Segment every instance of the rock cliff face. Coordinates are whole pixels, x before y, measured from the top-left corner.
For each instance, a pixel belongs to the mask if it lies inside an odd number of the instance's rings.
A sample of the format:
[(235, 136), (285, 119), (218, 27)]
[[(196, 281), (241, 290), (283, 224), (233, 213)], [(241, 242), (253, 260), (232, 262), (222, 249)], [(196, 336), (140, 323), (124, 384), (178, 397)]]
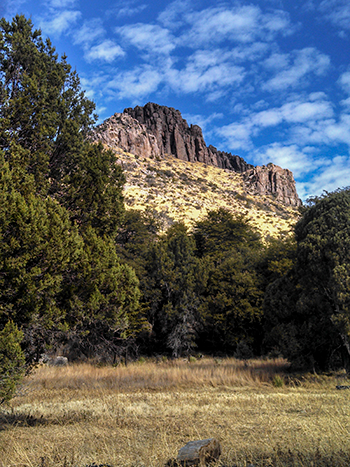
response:
[(292, 172), (287, 169), (284, 169), (271, 163), (266, 166), (257, 166), (243, 173), (243, 179), (248, 192), (253, 195), (271, 195), (278, 201), (287, 206), (297, 207), (301, 205), (301, 201), (296, 192), (295, 182)]
[(150, 157), (151, 155), (156, 156), (160, 156), (157, 139), (153, 135), (148, 133), (146, 127), (126, 113), (117, 113), (97, 127), (92, 137), (94, 141), (100, 141), (104, 144), (112, 148), (119, 148), (126, 152), (141, 156)]
[(158, 143), (158, 147), (160, 155), (170, 154), (182, 160), (193, 162), (197, 161), (238, 172), (243, 172), (254, 167), (246, 162), (241, 157), (219, 151), (215, 147), (211, 146), (207, 147), (204, 140), (201, 128), (197, 125), (192, 125), (188, 126), (186, 120), (182, 118), (180, 111), (153, 103), (149, 103), (142, 107), (128, 108), (123, 111), (137, 120), (146, 127), (148, 132), (156, 137)]
[(257, 195), (268, 195), (273, 196), (275, 200), (287, 206), (297, 207), (301, 205), (301, 201), (298, 197), (292, 172), (271, 164), (266, 167), (255, 167), (240, 157), (226, 152), (219, 151), (213, 146), (206, 146), (201, 129), (198, 125), (188, 125), (179, 111), (174, 109), (148, 102), (144, 107), (126, 108), (122, 114), (116, 113), (102, 124), (96, 128), (94, 139), (102, 142), (112, 148), (118, 148), (138, 156), (149, 157), (171, 155), (184, 161), (198, 162), (241, 173), (247, 192)]

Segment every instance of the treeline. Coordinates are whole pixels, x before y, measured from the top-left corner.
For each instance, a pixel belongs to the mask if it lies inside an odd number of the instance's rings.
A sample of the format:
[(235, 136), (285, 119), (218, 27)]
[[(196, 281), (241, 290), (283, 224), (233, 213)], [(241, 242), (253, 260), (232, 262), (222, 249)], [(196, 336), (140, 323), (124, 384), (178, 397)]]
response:
[(326, 368), (332, 365), (349, 364), (349, 292), (350, 288), (349, 235), (350, 193), (343, 190), (314, 199), (305, 207), (293, 237), (271, 241), (266, 246), (244, 217), (221, 209), (211, 212), (190, 231), (182, 223), (174, 224), (163, 234), (158, 213), (125, 211), (122, 191), (125, 179), (113, 152), (89, 141), (89, 133), (96, 120), (93, 103), (86, 98), (77, 75), (68, 64), (65, 56), (59, 59), (49, 40), (45, 40), (26, 17), (18, 16), (10, 23), (0, 19), (0, 397), (9, 398), (27, 366), (38, 361), (42, 353), (64, 346), (73, 358), (96, 357), (112, 362), (121, 357), (166, 353), (175, 357), (196, 352), (220, 353), (245, 358), (262, 355), (284, 355), (298, 368)]

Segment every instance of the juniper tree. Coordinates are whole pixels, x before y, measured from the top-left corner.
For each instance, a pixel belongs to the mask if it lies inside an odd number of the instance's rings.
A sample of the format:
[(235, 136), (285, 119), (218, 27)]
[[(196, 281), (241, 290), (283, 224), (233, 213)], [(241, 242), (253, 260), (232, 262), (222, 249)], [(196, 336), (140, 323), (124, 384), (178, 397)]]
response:
[(66, 207), (72, 218), (83, 228), (90, 224), (102, 234), (115, 234), (124, 210), (122, 191), (124, 177), (113, 153), (105, 150), (101, 144), (92, 145), (88, 138), (92, 126), (96, 121), (95, 104), (87, 98), (81, 87), (79, 76), (71, 68), (65, 56), (59, 58), (49, 39), (43, 40), (40, 30), (34, 29), (31, 21), (22, 16), (17, 15), (12, 22), (0, 19), (0, 148), (4, 151), (5, 157), (16, 174), (17, 184), (15, 188), (23, 194), (28, 193), (28, 174), (33, 176), (32, 193), (45, 198), (48, 194)]
[(244, 216), (235, 215), (224, 209), (220, 208), (211, 212), (194, 226), (194, 235), (197, 253), (206, 264), (205, 268), (207, 277), (206, 285), (201, 295), (201, 304), (199, 310), (204, 323), (203, 330), (201, 334), (201, 344), (208, 349), (220, 350), (233, 354), (239, 342), (245, 341), (257, 351), (257, 344), (262, 314), (262, 292), (259, 286), (259, 280), (256, 268), (259, 252), (262, 247), (259, 234), (251, 227)]
[(125, 340), (138, 325), (138, 282), (132, 269), (119, 263), (113, 241), (124, 214), (122, 190), (125, 178), (113, 152), (104, 150), (102, 144), (91, 144), (89, 132), (95, 120), (94, 105), (84, 94), (77, 73), (72, 70), (65, 56), (59, 58), (49, 39), (44, 40), (40, 31), (34, 29), (32, 23), (23, 16), (16, 16), (11, 23), (0, 19), (0, 237), (0, 331), (10, 317), (24, 332), (23, 346), (29, 360), (36, 359), (43, 346), (52, 343), (54, 332), (81, 332), (81, 337), (90, 335), (99, 322), (110, 332), (118, 331), (120, 340)]

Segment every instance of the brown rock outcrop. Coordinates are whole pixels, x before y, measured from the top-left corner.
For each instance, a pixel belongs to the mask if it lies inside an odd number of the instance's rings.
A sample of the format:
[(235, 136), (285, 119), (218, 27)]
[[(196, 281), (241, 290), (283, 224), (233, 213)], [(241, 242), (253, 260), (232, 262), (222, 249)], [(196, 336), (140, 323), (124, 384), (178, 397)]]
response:
[(250, 194), (257, 195), (271, 195), (279, 202), (285, 205), (296, 207), (301, 206), (301, 201), (296, 192), (295, 181), (292, 173), (289, 169), (284, 169), (271, 163), (266, 166), (257, 166), (243, 173), (243, 179), (247, 190)]
[(126, 152), (141, 156), (142, 155), (147, 157), (160, 155), (156, 138), (148, 132), (145, 126), (139, 123), (140, 122), (129, 115), (125, 113), (115, 113), (113, 116), (106, 120), (96, 128), (93, 137), (93, 141), (100, 141), (111, 148), (119, 148)]

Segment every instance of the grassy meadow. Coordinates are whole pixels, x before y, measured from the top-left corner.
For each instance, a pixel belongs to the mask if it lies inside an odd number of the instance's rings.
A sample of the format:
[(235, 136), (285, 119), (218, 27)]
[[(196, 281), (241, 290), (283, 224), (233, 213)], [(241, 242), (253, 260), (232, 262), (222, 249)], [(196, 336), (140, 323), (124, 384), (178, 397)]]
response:
[(222, 454), (218, 466), (254, 466), (344, 466), (350, 464), (350, 390), (336, 391), (337, 384), (347, 384), (344, 374), (323, 376), (309, 375), (302, 377), (288, 376), (285, 372), (287, 365), (283, 360), (255, 360), (244, 362), (233, 359), (221, 359), (204, 358), (196, 361), (139, 361), (126, 366), (104, 367), (82, 364), (65, 367), (40, 367), (26, 381), (17, 397), (11, 401), (10, 407), (0, 407), (0, 467), (79, 467), (104, 464), (116, 467), (164, 466), (188, 441), (216, 437), (221, 444)]

